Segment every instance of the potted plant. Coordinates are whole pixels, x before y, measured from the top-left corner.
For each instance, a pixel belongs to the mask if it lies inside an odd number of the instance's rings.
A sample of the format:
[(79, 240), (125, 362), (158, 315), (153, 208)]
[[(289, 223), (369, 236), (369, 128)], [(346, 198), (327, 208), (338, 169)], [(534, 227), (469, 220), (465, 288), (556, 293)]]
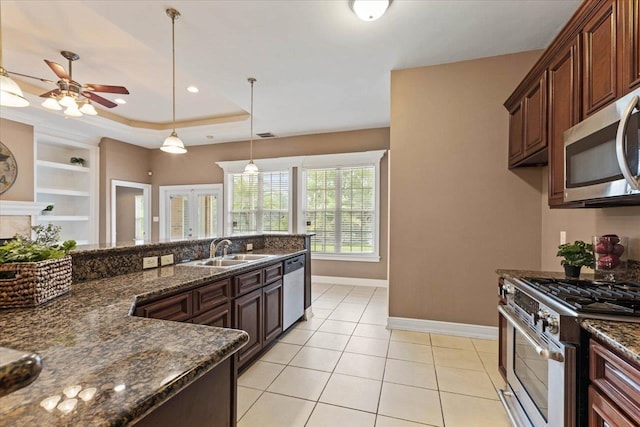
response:
[(568, 243), (558, 246), (557, 256), (565, 258), (560, 262), (564, 269), (567, 277), (579, 277), (581, 268), (582, 266), (593, 267), (595, 262), (595, 259), (593, 253), (593, 245), (577, 239), (574, 243)]
[(73, 164), (78, 164), (81, 166), (85, 166), (85, 159), (84, 159), (80, 157), (71, 157), (70, 159), (70, 163)]
[(76, 247), (76, 243), (73, 239), (59, 243), (61, 227), (50, 224), (46, 226), (39, 225), (32, 228), (36, 236), (35, 240), (28, 236), (15, 236), (11, 241), (0, 247), (0, 308), (17, 307), (33, 307), (69, 291), (72, 279), (72, 268), (71, 257), (67, 254)]
[(46, 206), (41, 212), (43, 215), (47, 215), (51, 214), (54, 208), (54, 205), (52, 204), (50, 204)]

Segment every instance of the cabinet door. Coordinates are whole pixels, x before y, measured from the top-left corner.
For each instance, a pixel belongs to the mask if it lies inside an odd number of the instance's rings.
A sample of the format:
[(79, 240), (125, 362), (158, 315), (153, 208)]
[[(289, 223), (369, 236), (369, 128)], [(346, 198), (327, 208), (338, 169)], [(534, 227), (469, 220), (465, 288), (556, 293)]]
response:
[(594, 15), (585, 25), (583, 32), (584, 69), (583, 88), (583, 111), (585, 118), (617, 98), (617, 63), (616, 10), (614, 0), (608, 0), (596, 11)]
[(550, 65), (548, 75), (549, 97), (548, 119), (549, 155), (549, 206), (558, 206), (564, 204), (564, 143), (563, 132), (578, 123), (580, 119), (580, 105), (579, 38), (576, 38), (565, 50), (558, 54)]
[(263, 278), (263, 274), (262, 269), (258, 269), (235, 277), (234, 280), (234, 296), (242, 295), (243, 294), (256, 289), (261, 288), (264, 283)]
[(269, 285), (266, 285), (263, 289), (264, 319), (264, 340), (263, 345), (266, 345), (275, 339), (283, 330), (283, 313), (282, 309), (283, 293), (283, 282), (281, 279)]
[(622, 91), (621, 96), (640, 86), (640, 0), (626, 0), (620, 2), (619, 14), (619, 19), (623, 21), (623, 32), (621, 48), (621, 52), (619, 52), (619, 58), (621, 58), (622, 78)]
[(526, 94), (523, 101), (524, 105), (523, 117), (524, 135), (524, 157), (527, 157), (543, 149), (547, 146), (546, 127), (547, 120), (546, 89), (546, 71), (540, 79)]
[(198, 324), (226, 328), (231, 328), (231, 312), (230, 303), (227, 303), (220, 306), (210, 310), (206, 311), (199, 315), (194, 317), (192, 320), (193, 323)]
[(137, 307), (135, 311), (135, 315), (145, 317), (165, 320), (180, 321), (184, 321), (190, 318), (192, 314), (192, 292), (190, 291), (179, 294)]
[(262, 289), (258, 289), (234, 300), (233, 306), (234, 328), (240, 329), (246, 331), (249, 335), (249, 340), (247, 344), (236, 353), (239, 368), (261, 350), (263, 345), (263, 314)]
[(507, 361), (507, 321), (501, 313), (498, 313), (499, 340), (498, 341), (499, 352), (498, 357), (498, 369), (504, 380), (507, 381), (507, 373), (506, 369)]
[(593, 386), (589, 386), (588, 399), (589, 399), (588, 404), (589, 409), (588, 422), (589, 427), (609, 427), (613, 426), (618, 427), (633, 427), (637, 425), (627, 418), (623, 412), (603, 395)]
[(522, 103), (520, 103), (510, 110), (509, 129), (509, 166), (511, 167), (523, 158), (523, 117)]

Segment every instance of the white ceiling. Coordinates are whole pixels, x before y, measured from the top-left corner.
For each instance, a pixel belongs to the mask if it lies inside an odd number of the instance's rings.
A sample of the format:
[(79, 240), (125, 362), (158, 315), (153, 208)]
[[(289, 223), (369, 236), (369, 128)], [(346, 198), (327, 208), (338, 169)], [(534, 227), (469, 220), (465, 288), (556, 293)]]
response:
[[(176, 23), (177, 120), (238, 114), (249, 110), (249, 76), (256, 77), (254, 130), (284, 136), (389, 126), (390, 110), (390, 70), (458, 61), (546, 47), (580, 4), (579, 0), (561, 1), (487, 0), (465, 1), (395, 0), (380, 21), (362, 22), (350, 10), (347, 0), (221, 1), (2, 1), (3, 65), (8, 70), (55, 80), (43, 58), (68, 66), (58, 51), (71, 49), (82, 57), (74, 63), (73, 78), (78, 82), (123, 85), (129, 89), (128, 103), (110, 111), (125, 118), (153, 122), (171, 121), (171, 21), (164, 12), (167, 7), (177, 8), (183, 16)], [(97, 116), (65, 120), (62, 113), (41, 109), (41, 100), (34, 96), (30, 107), (0, 111), (4, 117), (71, 130), (96, 138), (108, 136), (149, 148), (158, 147), (168, 132), (133, 128)], [(248, 139), (250, 122), (245, 121), (177, 129), (186, 146)], [(201, 88), (198, 94), (187, 93), (186, 86), (193, 84)], [(54, 87), (30, 79), (44, 91)]]

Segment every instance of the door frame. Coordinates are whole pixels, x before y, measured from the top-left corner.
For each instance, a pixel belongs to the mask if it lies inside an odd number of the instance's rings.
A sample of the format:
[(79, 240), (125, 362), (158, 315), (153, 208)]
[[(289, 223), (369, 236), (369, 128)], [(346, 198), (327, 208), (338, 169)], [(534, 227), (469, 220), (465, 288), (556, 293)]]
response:
[(208, 190), (218, 191), (220, 194), (219, 200), (220, 206), (218, 209), (217, 218), (218, 223), (217, 230), (218, 236), (222, 236), (224, 232), (224, 227), (223, 223), (224, 217), (224, 188), (223, 184), (196, 184), (190, 185), (175, 185), (159, 186), (159, 238), (162, 240), (169, 240), (166, 230), (167, 222), (167, 197), (169, 192), (174, 191)]
[(145, 216), (145, 224), (144, 228), (145, 232), (145, 240), (151, 240), (151, 197), (152, 185), (143, 183), (119, 180), (115, 180), (111, 179), (111, 219), (110, 223), (111, 233), (111, 243), (113, 244), (117, 243), (116, 238), (116, 214), (117, 210), (116, 203), (116, 187), (124, 187), (128, 188), (141, 189), (143, 193)]

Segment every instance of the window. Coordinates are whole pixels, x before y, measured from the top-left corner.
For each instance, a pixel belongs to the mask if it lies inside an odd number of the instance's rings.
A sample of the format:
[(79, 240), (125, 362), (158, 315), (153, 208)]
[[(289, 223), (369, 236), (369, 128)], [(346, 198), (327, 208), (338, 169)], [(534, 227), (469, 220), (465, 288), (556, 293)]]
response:
[(135, 231), (134, 240), (144, 240), (145, 236), (145, 216), (144, 209), (145, 199), (143, 195), (134, 195), (135, 210), (134, 208), (135, 214), (134, 213), (135, 221)]
[(315, 233), (311, 240), (311, 252), (326, 254), (366, 254), (371, 255), (376, 252), (376, 196), (376, 173), (374, 165), (336, 168), (304, 169), (305, 200), (304, 215), (306, 232)]
[(235, 173), (229, 174), (231, 185), (231, 193), (230, 208), (228, 218), (229, 224), (228, 228), (232, 234), (281, 233), (290, 232), (290, 198), (289, 194), (290, 182), (290, 171), (275, 171), (273, 172), (261, 172), (257, 174), (251, 174)]
[(222, 235), (222, 185), (192, 185), (160, 186), (160, 238), (172, 240), (179, 240), (189, 238), (195, 238), (216, 237)]

